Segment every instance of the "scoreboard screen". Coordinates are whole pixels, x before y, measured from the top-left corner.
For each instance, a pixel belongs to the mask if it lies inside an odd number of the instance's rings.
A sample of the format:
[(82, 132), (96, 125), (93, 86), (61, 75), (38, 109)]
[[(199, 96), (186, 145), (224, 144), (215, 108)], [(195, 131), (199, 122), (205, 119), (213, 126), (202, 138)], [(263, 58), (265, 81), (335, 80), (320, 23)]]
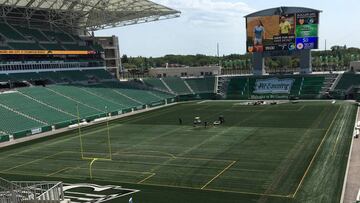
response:
[(308, 49), (318, 49), (318, 36), (319, 14), (318, 12), (309, 12), (307, 13), (298, 13), (282, 15), (263, 16), (253, 17), (246, 17), (247, 45), (247, 52), (285, 51), (301, 50)]

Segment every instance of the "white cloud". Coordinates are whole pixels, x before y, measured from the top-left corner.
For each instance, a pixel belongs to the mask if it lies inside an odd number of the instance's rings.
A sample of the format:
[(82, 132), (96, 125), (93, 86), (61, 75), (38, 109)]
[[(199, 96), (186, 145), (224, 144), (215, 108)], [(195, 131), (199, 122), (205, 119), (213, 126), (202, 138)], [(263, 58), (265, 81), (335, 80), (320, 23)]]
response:
[(195, 25), (206, 24), (216, 26), (220, 26), (236, 24), (243, 20), (243, 16), (256, 10), (252, 8), (244, 2), (234, 2), (227, 0), (153, 0), (156, 2), (170, 7), (181, 11), (182, 13), (181, 19)]

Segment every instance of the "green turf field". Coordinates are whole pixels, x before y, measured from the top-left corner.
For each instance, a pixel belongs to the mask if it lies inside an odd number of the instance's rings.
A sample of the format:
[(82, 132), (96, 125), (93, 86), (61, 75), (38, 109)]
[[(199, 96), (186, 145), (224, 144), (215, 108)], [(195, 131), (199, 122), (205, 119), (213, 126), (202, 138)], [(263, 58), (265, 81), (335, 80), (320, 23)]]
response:
[[(41, 180), (45, 179), (69, 182), (89, 182), (115, 184), (141, 191), (133, 195), (135, 202), (339, 202), (356, 111), (356, 105), (343, 102), (332, 104), (328, 102), (302, 102), (295, 104), (285, 104), (269, 106), (244, 106), (237, 102), (210, 101), (201, 103), (185, 103), (121, 119), (110, 123), (108, 128), (104, 125), (81, 129), (83, 153), (85, 157), (110, 159), (107, 135), (108, 129), (111, 140), (111, 161), (99, 159), (93, 163), (93, 180), (89, 180), (89, 167), (90, 159), (81, 159), (81, 151), (79, 135), (77, 130), (57, 136), (0, 150), (0, 175), (9, 179)], [(225, 115), (225, 124), (217, 127), (191, 126), (194, 116), (200, 116), (203, 121), (214, 122), (220, 115)], [(129, 197), (117, 199), (111, 202), (127, 202)], [(179, 118), (183, 119), (183, 124), (179, 126)]]

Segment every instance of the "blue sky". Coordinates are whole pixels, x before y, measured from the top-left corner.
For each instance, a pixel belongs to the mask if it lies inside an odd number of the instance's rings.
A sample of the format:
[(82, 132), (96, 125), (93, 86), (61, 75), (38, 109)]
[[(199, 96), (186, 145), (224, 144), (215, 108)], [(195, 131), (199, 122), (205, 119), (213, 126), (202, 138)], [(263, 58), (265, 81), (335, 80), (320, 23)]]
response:
[(215, 55), (217, 41), (220, 45), (220, 54), (241, 54), (245, 53), (245, 21), (244, 16), (252, 12), (264, 9), (281, 6), (292, 6), (309, 7), (324, 11), (320, 15), (320, 26), (319, 30), (320, 44), (320, 49), (324, 49), (324, 41), (327, 40), (328, 47), (335, 45), (346, 45), (349, 47), (360, 47), (360, 0), (251, 0), (153, 0), (153, 1), (181, 11), (182, 13), (180, 18), (110, 29), (99, 31), (95, 34), (99, 36), (108, 35), (115, 35), (119, 37), (121, 54), (126, 54), (129, 56), (162, 56), (168, 54), (198, 54)]

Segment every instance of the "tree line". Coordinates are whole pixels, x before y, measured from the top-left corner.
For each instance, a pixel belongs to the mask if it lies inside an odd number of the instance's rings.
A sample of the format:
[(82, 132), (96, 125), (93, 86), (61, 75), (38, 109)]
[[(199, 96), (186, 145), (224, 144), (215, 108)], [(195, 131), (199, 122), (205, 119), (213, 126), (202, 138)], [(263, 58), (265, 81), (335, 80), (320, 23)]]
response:
[[(149, 68), (160, 67), (174, 67), (189, 66), (193, 67), (200, 66), (208, 66), (219, 65), (226, 69), (236, 69), (247, 70), (251, 69), (251, 54), (234, 54), (219, 56), (221, 57), (196, 54), (198, 55), (166, 55), (162, 57), (130, 57), (124, 54), (121, 58), (123, 69), (141, 72), (146, 72)], [(345, 46), (333, 46), (329, 51), (312, 51), (312, 55), (313, 59), (312, 63), (315, 70), (327, 69), (336, 70), (342, 70), (349, 66), (350, 62), (353, 61), (360, 60), (360, 48), (348, 48)], [(286, 69), (296, 69), (299, 65), (299, 59), (295, 57), (276, 57), (266, 58), (265, 63), (266, 67), (271, 70)]]

